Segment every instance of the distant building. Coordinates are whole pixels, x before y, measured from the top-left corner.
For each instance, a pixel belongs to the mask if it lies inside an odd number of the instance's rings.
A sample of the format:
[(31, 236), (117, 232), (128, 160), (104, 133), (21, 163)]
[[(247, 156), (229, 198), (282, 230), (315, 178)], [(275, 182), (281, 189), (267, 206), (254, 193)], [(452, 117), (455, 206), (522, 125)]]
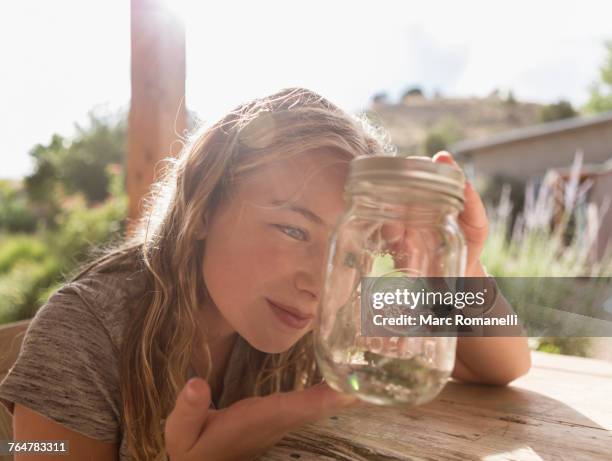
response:
[(463, 165), (468, 176), (477, 177), (492, 177), (497, 175), (524, 180), (531, 178), (543, 177), (547, 171), (555, 171), (559, 188), (569, 180), (571, 166), (578, 151), (582, 152), (583, 164), (580, 173), (580, 182), (589, 181), (590, 185), (586, 202), (594, 204), (599, 213), (600, 225), (593, 250), (594, 257), (600, 258), (608, 246), (612, 245), (612, 111), (594, 116), (566, 119), (508, 131), (481, 139), (460, 141), (449, 149)]
[(584, 155), (583, 160), (585, 164), (603, 163), (612, 157), (612, 111), (595, 116), (589, 117), (577, 117), (516, 129), (479, 139), (459, 141), (449, 149), (462, 163), (470, 174), (489, 176), (498, 174), (521, 179), (542, 175), (549, 169), (566, 167), (572, 164), (576, 151), (581, 150)]

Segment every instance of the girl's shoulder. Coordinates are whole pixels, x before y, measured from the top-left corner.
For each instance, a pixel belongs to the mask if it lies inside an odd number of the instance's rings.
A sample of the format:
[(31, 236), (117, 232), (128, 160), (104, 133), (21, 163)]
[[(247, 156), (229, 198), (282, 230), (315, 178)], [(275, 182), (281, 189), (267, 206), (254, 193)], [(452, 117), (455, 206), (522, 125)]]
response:
[(124, 329), (132, 316), (136, 303), (144, 294), (146, 287), (146, 278), (143, 271), (131, 271), (123, 270), (115, 272), (91, 272), (83, 277), (65, 284), (51, 296), (41, 309), (56, 309), (56, 315), (47, 315), (55, 319), (62, 318), (62, 315), (79, 312), (84, 316), (89, 318), (108, 334), (112, 342), (116, 347), (120, 346)]
[(121, 408), (119, 384), (119, 353), (124, 328), (130, 317), (134, 299), (144, 288), (143, 273), (125, 272), (99, 273), (93, 272), (63, 285), (51, 295), (35, 314), (26, 331), (18, 358), (0, 385), (0, 401), (12, 414), (15, 403), (19, 403), (69, 428), (102, 441), (117, 441), (121, 420)]

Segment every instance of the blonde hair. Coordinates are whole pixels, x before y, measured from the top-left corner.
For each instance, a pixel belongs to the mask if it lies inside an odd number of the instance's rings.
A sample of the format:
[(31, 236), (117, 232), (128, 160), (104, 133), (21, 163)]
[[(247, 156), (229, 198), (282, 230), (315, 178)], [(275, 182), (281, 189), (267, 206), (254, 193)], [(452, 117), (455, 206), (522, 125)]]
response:
[[(191, 358), (195, 350), (208, 359), (206, 378), (211, 373), (212, 359), (206, 341), (206, 333), (198, 328), (196, 312), (210, 300), (202, 275), (203, 240), (196, 238), (197, 231), (223, 201), (230, 198), (234, 186), (242, 176), (275, 159), (316, 149), (341, 153), (349, 160), (359, 155), (387, 155), (395, 153), (382, 130), (374, 127), (364, 118), (349, 115), (316, 93), (302, 88), (289, 88), (272, 95), (242, 105), (209, 128), (202, 128), (191, 136), (178, 158), (170, 159), (159, 181), (153, 186), (146, 212), (130, 239), (84, 269), (75, 279), (91, 271), (106, 272), (118, 270), (122, 267), (138, 267), (145, 273), (147, 286), (143, 296), (137, 303), (133, 320), (126, 328), (121, 350), (120, 385), (122, 400), (122, 418), (130, 452), (136, 461), (165, 459), (162, 426), (187, 378)], [(279, 354), (267, 354), (251, 348), (244, 382), (230, 401), (251, 396), (307, 387), (321, 379), (313, 355), (312, 334), (308, 333), (287, 351)]]

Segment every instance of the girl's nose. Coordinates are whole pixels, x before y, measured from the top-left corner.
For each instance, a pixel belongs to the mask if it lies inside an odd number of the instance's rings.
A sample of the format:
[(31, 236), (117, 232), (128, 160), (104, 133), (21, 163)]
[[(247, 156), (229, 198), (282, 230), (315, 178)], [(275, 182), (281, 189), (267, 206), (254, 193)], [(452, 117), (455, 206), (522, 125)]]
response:
[(299, 292), (303, 292), (311, 296), (315, 301), (319, 301), (323, 285), (325, 273), (325, 260), (326, 252), (321, 250), (311, 252), (303, 258), (297, 269), (295, 276), (295, 284), (296, 288)]

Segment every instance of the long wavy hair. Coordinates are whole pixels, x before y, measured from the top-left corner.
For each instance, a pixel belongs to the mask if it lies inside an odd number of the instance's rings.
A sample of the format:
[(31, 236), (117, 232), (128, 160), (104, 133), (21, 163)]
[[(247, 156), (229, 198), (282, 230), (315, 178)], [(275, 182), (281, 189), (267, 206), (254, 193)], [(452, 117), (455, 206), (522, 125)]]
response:
[[(190, 362), (194, 352), (207, 359), (205, 379), (209, 377), (214, 358), (207, 347), (206, 334), (197, 325), (197, 312), (211, 300), (202, 276), (204, 240), (195, 237), (203, 221), (209, 219), (220, 204), (230, 198), (235, 186), (242, 176), (271, 161), (316, 149), (339, 153), (349, 160), (359, 155), (394, 155), (394, 150), (385, 131), (370, 124), (366, 118), (348, 114), (314, 92), (300, 88), (288, 88), (269, 96), (243, 104), (209, 128), (201, 128), (190, 135), (177, 158), (168, 158), (158, 181), (152, 187), (143, 215), (123, 243), (110, 249), (83, 268), (72, 279), (78, 279), (92, 272), (115, 272), (130, 268), (144, 272), (146, 288), (140, 299), (135, 300), (135, 312), (123, 335), (119, 373), (122, 404), (122, 423), (131, 456), (138, 461), (165, 459), (163, 425), (188, 377)], [(269, 354), (250, 348), (244, 380), (229, 401), (282, 391), (303, 389), (321, 379), (314, 357), (311, 332), (286, 351), (278, 354)]]

